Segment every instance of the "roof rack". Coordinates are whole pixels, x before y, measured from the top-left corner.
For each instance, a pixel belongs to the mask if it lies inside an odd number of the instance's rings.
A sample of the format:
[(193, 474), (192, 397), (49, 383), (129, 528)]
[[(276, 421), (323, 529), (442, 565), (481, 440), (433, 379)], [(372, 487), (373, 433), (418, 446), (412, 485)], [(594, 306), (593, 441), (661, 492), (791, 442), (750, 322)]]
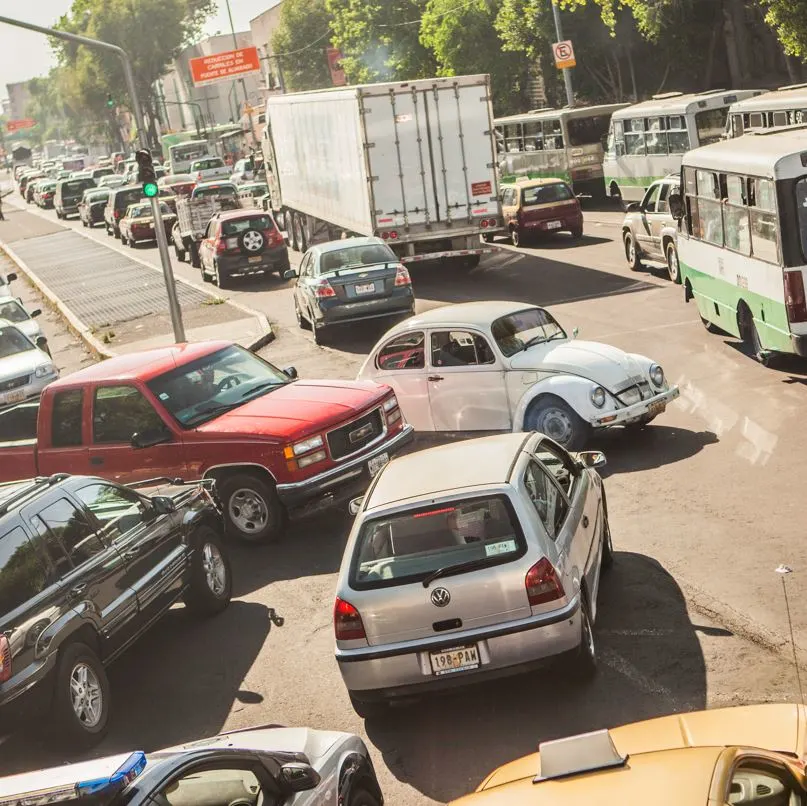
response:
[(583, 773), (625, 766), (629, 756), (619, 754), (608, 729), (588, 733), (539, 744), (540, 772), (532, 781), (536, 784), (546, 780), (558, 779)]
[(707, 90), (693, 94), (699, 96), (708, 95), (718, 93), (727, 92), (726, 88), (717, 88), (713, 89)]
[(32, 480), (32, 484), (24, 488), (5, 501), (0, 506), (0, 516), (7, 514), (11, 507), (17, 504), (28, 497), (42, 487), (49, 487), (64, 480), (71, 475), (67, 473), (57, 473), (47, 477), (37, 477)]
[(185, 484), (185, 480), (180, 477), (173, 477), (162, 476), (126, 484), (125, 486), (131, 489), (135, 489), (140, 487), (151, 486), (160, 482), (165, 482), (173, 485), (180, 486)]
[(681, 97), (684, 93), (677, 91), (672, 91), (666, 93), (656, 94), (651, 96), (651, 100), (662, 100), (670, 98)]

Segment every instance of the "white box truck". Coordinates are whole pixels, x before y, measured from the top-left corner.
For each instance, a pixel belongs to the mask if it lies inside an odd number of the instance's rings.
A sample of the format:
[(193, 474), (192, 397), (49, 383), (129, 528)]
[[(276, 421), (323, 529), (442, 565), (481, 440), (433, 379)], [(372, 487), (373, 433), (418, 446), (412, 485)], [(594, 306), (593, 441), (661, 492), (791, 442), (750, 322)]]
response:
[(311, 243), (351, 235), (379, 236), (389, 244), (404, 263), (427, 260), (454, 259), (467, 269), (475, 266), (488, 248), (480, 237), (502, 227), (489, 76), (480, 75), (364, 85), (268, 97), (263, 148), (272, 211), (285, 224), (291, 247), (304, 252)]

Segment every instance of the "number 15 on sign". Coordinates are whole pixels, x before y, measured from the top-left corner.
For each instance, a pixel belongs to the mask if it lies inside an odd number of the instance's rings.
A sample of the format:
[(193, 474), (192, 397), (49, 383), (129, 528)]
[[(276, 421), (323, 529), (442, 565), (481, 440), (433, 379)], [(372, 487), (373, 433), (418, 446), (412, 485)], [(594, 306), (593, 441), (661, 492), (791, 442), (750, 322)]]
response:
[(554, 58), (557, 69), (563, 69), (575, 67), (576, 63), (572, 42), (570, 40), (566, 40), (552, 44)]

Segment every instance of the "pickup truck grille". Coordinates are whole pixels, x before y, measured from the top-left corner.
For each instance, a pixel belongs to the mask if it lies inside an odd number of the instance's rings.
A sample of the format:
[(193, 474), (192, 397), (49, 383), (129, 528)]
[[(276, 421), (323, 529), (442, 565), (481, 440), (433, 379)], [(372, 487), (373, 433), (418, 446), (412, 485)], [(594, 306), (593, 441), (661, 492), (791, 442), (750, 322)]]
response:
[(30, 375), (23, 375), (4, 381), (0, 381), (0, 392), (6, 392), (26, 385), (29, 381)]
[(376, 408), (372, 412), (327, 433), (327, 439), (332, 459), (340, 459), (357, 452), (361, 450), (380, 436), (383, 430), (381, 410)]

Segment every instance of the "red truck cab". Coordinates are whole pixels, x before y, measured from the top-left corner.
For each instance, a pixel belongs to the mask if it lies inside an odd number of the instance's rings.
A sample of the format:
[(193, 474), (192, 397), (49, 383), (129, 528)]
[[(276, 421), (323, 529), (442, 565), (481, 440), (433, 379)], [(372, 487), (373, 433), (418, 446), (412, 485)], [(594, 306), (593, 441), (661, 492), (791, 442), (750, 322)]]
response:
[(372, 382), (297, 380), (295, 369), (280, 370), (254, 354), (227, 341), (176, 345), (116, 357), (90, 366), (48, 386), (41, 396), (34, 435), (31, 431), (35, 409), (29, 404), (0, 412), (0, 481), (64, 472), (98, 475), (125, 483), (159, 476), (216, 479), (219, 499), (231, 534), (251, 542), (266, 542), (282, 534), (289, 511), (326, 497), (345, 498), (361, 492), (394, 452), (411, 440), (413, 428), (405, 422), (392, 389)]

